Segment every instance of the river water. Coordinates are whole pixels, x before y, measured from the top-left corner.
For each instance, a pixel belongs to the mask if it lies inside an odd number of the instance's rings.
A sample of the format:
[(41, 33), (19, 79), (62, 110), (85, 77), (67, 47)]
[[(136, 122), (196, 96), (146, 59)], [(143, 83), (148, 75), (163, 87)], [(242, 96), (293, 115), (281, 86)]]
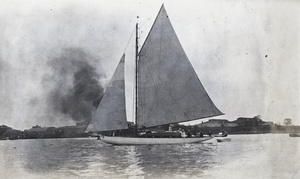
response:
[(261, 134), (259, 135), (230, 135), (231, 142), (217, 143), (215, 139), (199, 144), (169, 145), (137, 146), (117, 146), (105, 144), (95, 138), (77, 139), (44, 139), (28, 140), (0, 141), (0, 164), (1, 178), (172, 178), (239, 178), (300, 178), (300, 138), (294, 138), (290, 137), (286, 134)]

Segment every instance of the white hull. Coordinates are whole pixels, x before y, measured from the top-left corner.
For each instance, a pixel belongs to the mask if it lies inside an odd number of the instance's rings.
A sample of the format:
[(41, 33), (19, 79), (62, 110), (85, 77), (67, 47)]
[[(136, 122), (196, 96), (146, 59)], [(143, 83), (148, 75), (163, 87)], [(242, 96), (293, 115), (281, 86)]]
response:
[(109, 144), (122, 145), (155, 145), (174, 144), (183, 144), (194, 143), (198, 143), (212, 139), (214, 137), (205, 137), (185, 138), (148, 138), (128, 137), (119, 137), (105, 136), (101, 136), (100, 139), (104, 142)]

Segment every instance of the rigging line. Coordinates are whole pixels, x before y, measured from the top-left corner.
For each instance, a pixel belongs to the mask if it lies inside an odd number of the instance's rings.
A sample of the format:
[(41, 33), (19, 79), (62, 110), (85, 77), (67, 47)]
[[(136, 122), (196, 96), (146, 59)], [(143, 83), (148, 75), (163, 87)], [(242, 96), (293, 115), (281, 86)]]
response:
[[(146, 25), (147, 24), (149, 24), (149, 20), (146, 20), (141, 23), (139, 23), (139, 27), (140, 29)], [(141, 38), (142, 34), (144, 35), (144, 31), (140, 31), (139, 34)], [(146, 35), (148, 34), (146, 33), (145, 33)]]
[(149, 18), (139, 23), (140, 28), (141, 27), (148, 23), (148, 21), (151, 19)]
[(125, 51), (126, 51), (129, 44), (132, 38), (135, 31), (135, 28), (133, 28), (131, 35), (128, 41), (123, 53), (125, 53)]
[[(139, 28), (143, 27), (147, 24), (149, 24), (150, 18), (147, 19), (139, 23)], [(140, 34), (141, 34), (141, 33), (140, 32)]]

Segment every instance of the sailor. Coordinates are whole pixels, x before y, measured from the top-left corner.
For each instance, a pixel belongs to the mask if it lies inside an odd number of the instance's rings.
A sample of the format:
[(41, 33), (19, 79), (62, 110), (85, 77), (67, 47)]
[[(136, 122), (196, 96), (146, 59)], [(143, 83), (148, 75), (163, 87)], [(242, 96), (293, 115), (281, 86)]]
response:
[(187, 136), (183, 128), (181, 131), (180, 129), (181, 136), (182, 138), (186, 138)]
[(203, 134), (200, 130), (200, 137), (203, 137)]
[(188, 137), (192, 137), (191, 131), (189, 130), (188, 129), (187, 136)]

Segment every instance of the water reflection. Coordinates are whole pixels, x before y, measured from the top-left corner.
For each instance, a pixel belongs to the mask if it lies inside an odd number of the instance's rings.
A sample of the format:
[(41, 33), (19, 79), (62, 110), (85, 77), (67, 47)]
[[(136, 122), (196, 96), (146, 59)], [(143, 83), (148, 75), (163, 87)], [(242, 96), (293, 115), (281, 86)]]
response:
[(144, 176), (144, 173), (140, 164), (141, 164), (140, 157), (141, 154), (137, 151), (137, 147), (135, 146), (111, 146), (117, 151), (123, 151), (121, 152), (125, 155), (120, 157), (123, 159), (119, 162), (122, 162), (124, 169), (123, 167), (122, 172), (124, 172), (124, 176), (126, 176), (126, 178), (139, 178), (142, 176)]
[[(235, 176), (237, 177), (250, 176), (254, 173), (260, 172), (262, 178), (274, 178), (290, 176), (299, 169), (299, 164), (295, 165), (297, 160), (300, 156), (299, 147), (299, 141), (283, 136), (276, 137), (276, 135), (249, 135), (247, 136), (231, 136), (232, 141), (228, 143), (217, 143), (213, 141), (209, 143), (177, 145), (128, 146), (120, 146), (108, 145), (94, 139), (64, 139), (30, 140), (6, 141), (0, 141), (0, 158), (1, 156), (0, 168), (6, 178), (20, 178), (27, 176), (34, 178), (48, 177), (53, 178), (93, 177), (110, 178), (209, 178), (215, 178)], [(293, 175), (299, 177), (299, 172)]]
[(189, 144), (185, 145), (163, 145), (141, 146), (112, 146), (113, 150), (120, 151), (120, 155), (116, 158), (123, 164), (118, 166), (124, 166), (123, 171), (126, 176), (142, 176), (152, 178), (163, 178), (173, 176), (180, 177), (178, 176), (189, 174), (189, 177), (198, 176), (202, 173), (200, 171), (210, 167), (213, 163), (209, 162), (214, 158), (213, 152), (216, 148), (216, 145), (208, 144)]
[(107, 145), (98, 140), (80, 139), (50, 139), (46, 140), (28, 140), (12, 141), (17, 149), (9, 151), (12, 156), (6, 156), (5, 164), (18, 165), (18, 168), (23, 168), (31, 174), (42, 175), (51, 175), (73, 177), (78, 177), (83, 176), (90, 177), (101, 176), (109, 178), (111, 177), (124, 178), (139, 178), (142, 176), (146, 178), (159, 178), (172, 177), (179, 178), (185, 176), (192, 178), (196, 178), (204, 175), (204, 171), (214, 166), (217, 162), (217, 157), (220, 152), (216, 143), (190, 144), (178, 145), (121, 146)]
[(152, 178), (161, 178), (173, 176), (178, 177), (182, 175), (193, 177), (199, 176), (204, 173), (202, 171), (212, 166), (217, 148), (216, 144), (197, 144), (175, 145), (130, 146), (118, 146), (108, 145), (96, 140), (71, 139), (59, 140), (35, 140), (23, 142), (24, 161), (24, 166), (28, 171), (40, 174), (53, 173), (71, 176), (85, 176), (89, 177), (96, 176), (104, 176), (108, 178), (112, 177), (123, 178), (138, 178), (142, 176)]

